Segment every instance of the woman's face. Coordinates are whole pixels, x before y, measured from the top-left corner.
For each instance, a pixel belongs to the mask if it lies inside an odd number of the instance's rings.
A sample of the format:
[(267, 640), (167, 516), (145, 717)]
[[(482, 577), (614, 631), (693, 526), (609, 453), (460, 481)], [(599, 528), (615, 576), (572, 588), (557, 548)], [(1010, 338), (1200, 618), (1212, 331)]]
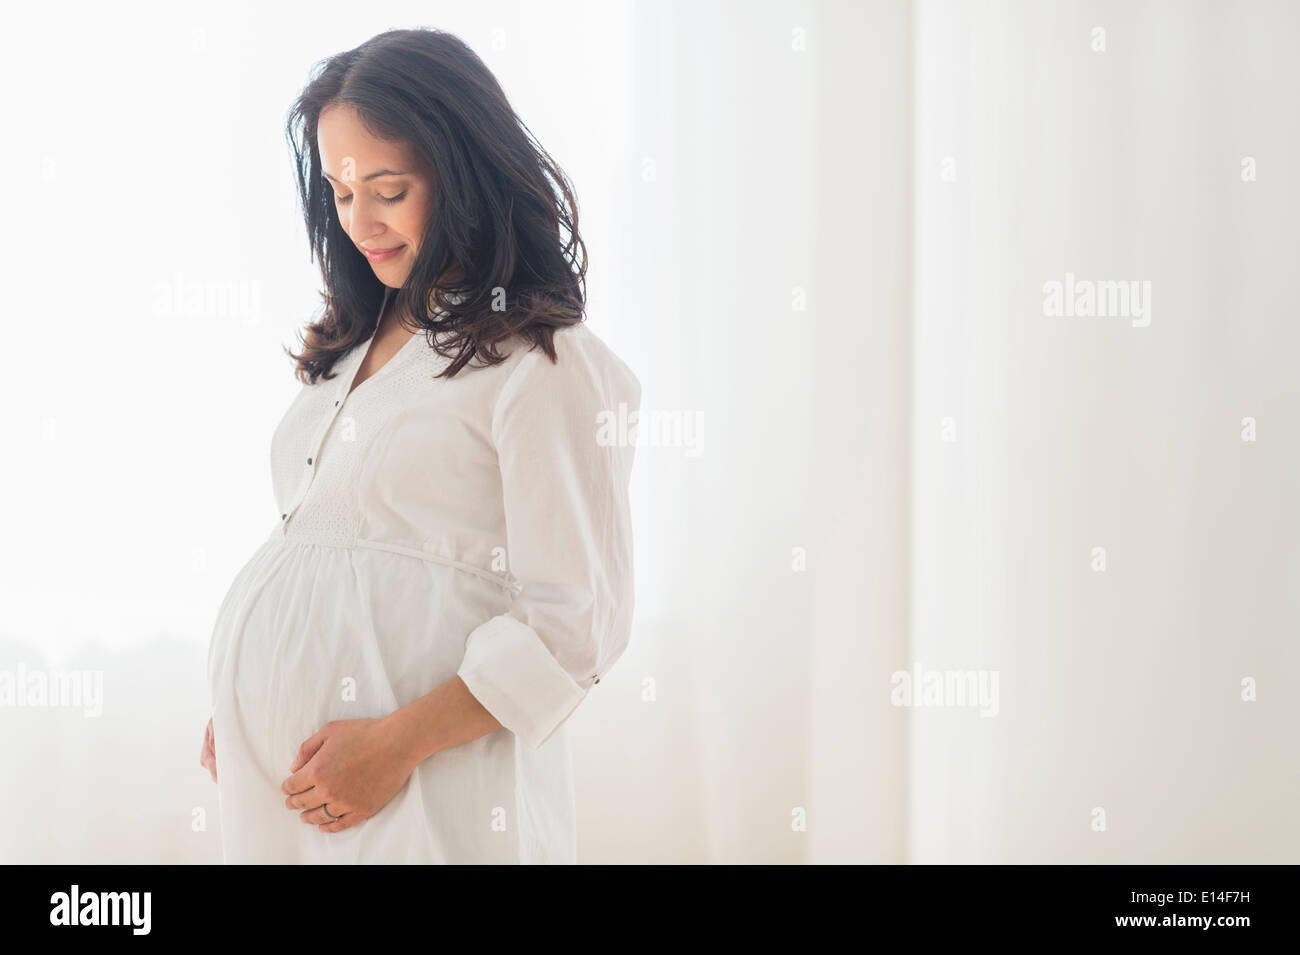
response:
[(342, 226), (356, 246), (365, 254), (377, 277), (390, 289), (403, 286), (418, 252), (433, 194), (433, 183), (428, 171), (409, 146), (377, 140), (364, 128), (353, 107), (332, 105), (322, 111), (318, 125), (318, 143), (323, 171), (333, 189), (335, 206)]

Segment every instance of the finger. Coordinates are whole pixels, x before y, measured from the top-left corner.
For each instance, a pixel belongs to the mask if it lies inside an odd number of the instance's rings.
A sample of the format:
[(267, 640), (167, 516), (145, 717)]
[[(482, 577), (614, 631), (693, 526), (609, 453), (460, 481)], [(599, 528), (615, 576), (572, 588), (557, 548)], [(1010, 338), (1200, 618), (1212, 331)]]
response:
[[(281, 786), (282, 792), (291, 795), (305, 792), (315, 786), (315, 781), (310, 776), (310, 759), (302, 760), (300, 756), (295, 758), (291, 768), (291, 774), (283, 782)], [(304, 748), (308, 743), (304, 743)]]
[(336, 822), (329, 822), (317, 826), (319, 832), (330, 833), (339, 832), (359, 825), (366, 820), (365, 818), (354, 812), (341, 817)]
[(326, 739), (326, 728), (322, 729), (302, 743), (296, 756), (290, 766), (290, 774), (295, 773), (311, 759)]
[(302, 792), (293, 794), (285, 798), (285, 804), (286, 808), (301, 810), (315, 809), (330, 800), (321, 797), (321, 792), (317, 787), (313, 786)]
[[(351, 813), (339, 812), (337, 804), (330, 811), (330, 815), (326, 815), (323, 806), (317, 806), (306, 810), (300, 813), (300, 819), (305, 823), (316, 825), (329, 824), (336, 820), (340, 820), (348, 817)], [(332, 814), (334, 819), (329, 818)]]
[(281, 788), (284, 793), (289, 794), (302, 792), (314, 785), (313, 781), (308, 778), (308, 769), (311, 760), (323, 745), (326, 739), (326, 731), (330, 725), (326, 723), (326, 727), (305, 741), (300, 747), (298, 753), (290, 767), (290, 776), (283, 781)]

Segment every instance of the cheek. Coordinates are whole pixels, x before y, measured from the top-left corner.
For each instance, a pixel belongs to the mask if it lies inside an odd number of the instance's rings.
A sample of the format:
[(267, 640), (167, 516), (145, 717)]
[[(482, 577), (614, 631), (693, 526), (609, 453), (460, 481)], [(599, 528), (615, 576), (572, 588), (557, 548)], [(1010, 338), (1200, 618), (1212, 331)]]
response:
[(400, 229), (412, 244), (417, 244), (421, 240), (431, 212), (432, 194), (426, 186), (421, 185), (412, 189), (410, 198), (403, 206), (400, 213)]
[(426, 217), (422, 212), (416, 210), (412, 211), (403, 211), (399, 219), (394, 222), (396, 228), (413, 243), (419, 242), (423, 233)]

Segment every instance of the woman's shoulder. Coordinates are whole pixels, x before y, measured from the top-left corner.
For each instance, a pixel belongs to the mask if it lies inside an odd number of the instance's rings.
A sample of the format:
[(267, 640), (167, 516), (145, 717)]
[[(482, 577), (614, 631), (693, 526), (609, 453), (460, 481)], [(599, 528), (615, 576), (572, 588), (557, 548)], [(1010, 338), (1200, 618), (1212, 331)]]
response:
[(554, 367), (559, 375), (578, 375), (584, 373), (616, 374), (635, 379), (635, 375), (627, 364), (605, 340), (584, 321), (557, 329), (552, 338), (557, 361), (552, 363), (539, 344), (528, 353), (531, 361)]
[(555, 330), (552, 339), (555, 356), (554, 363), (540, 344), (525, 341), (516, 343), (503, 365), (502, 394), (514, 395), (533, 394), (540, 398), (557, 392), (582, 393), (594, 399), (611, 403), (639, 401), (641, 388), (638, 378), (629, 366), (600, 335), (584, 321)]

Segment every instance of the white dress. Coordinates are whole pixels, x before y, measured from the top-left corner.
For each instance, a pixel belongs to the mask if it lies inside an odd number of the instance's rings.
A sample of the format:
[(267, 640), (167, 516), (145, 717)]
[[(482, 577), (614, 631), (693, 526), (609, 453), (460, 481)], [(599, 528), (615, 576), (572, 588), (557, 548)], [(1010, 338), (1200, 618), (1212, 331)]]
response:
[[(583, 323), (555, 333), (558, 364), (515, 339), (498, 349), (510, 357), (491, 368), (467, 365), (451, 379), (432, 377), (448, 365), (419, 331), (385, 365), (347, 394), (373, 336), (336, 362), (337, 377), (301, 387), (274, 433), (271, 445), (273, 488), (280, 516), (269, 537), (238, 572), (218, 611), (207, 657), (225, 863), (574, 863), (576, 854), (574, 793), (565, 721), (620, 656), (629, 640), (633, 607), (633, 560), (628, 491), (634, 448), (625, 425), (639, 408), (641, 389), (635, 374)], [(425, 759), (378, 814), (343, 832), (323, 833), (285, 805), (281, 786), (300, 745), (331, 720), (380, 717), (426, 694), (457, 674), (503, 728)]]

